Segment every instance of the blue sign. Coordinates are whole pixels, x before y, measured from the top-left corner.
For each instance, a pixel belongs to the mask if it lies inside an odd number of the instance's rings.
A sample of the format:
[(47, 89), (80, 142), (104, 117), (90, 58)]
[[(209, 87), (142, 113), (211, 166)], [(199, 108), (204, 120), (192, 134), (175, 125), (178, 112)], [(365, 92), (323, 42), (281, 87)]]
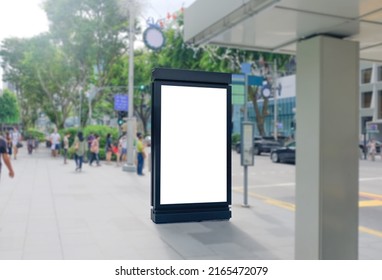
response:
[(261, 76), (257, 76), (249, 75), (248, 78), (248, 85), (252, 85), (261, 86), (263, 83), (263, 77)]
[(250, 74), (251, 72), (251, 64), (249, 63), (242, 63), (241, 66), (241, 72), (245, 74)]
[(251, 86), (262, 86), (264, 78), (261, 76), (250, 75), (238, 74), (232, 74), (232, 84), (240, 84), (244, 85), (245, 83), (245, 77), (247, 77), (248, 85)]
[(128, 96), (126, 95), (115, 95), (114, 98), (114, 110), (119, 111), (128, 111)]

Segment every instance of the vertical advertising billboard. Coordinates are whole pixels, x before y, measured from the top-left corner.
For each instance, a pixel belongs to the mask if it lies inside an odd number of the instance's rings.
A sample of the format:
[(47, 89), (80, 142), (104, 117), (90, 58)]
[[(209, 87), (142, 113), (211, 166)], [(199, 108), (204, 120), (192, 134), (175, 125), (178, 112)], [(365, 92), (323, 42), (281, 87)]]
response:
[(207, 220), (216, 219), (228, 219), (232, 216), (229, 207), (231, 200), (231, 137), (230, 133), (231, 115), (231, 97), (230, 74), (168, 69), (157, 69), (153, 71), (152, 102), (152, 165), (152, 220), (157, 223)]

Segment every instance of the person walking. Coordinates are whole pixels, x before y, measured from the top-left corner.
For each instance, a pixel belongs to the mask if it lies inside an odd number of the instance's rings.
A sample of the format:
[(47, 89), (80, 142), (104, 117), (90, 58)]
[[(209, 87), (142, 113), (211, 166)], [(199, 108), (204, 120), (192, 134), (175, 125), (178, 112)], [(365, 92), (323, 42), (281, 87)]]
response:
[(33, 151), (35, 144), (34, 138), (31, 136), (30, 135), (27, 139), (27, 146), (28, 154), (30, 154), (31, 155)]
[(107, 164), (110, 164), (112, 153), (112, 140), (111, 135), (109, 132), (106, 137), (106, 147), (105, 145), (106, 160)]
[(13, 143), (12, 145), (12, 140), (10, 132), (6, 132), (5, 138), (7, 149), (7, 151), (10, 157), (12, 154), (12, 149)]
[(114, 142), (112, 145), (112, 154), (114, 154), (116, 158), (116, 167), (119, 167), (120, 165), (120, 149), (119, 142)]
[(71, 135), (70, 133), (66, 133), (68, 134), (64, 135), (63, 142), (63, 150), (64, 164), (67, 164), (67, 155), (69, 148), (69, 139)]
[(53, 157), (57, 157), (59, 149), (60, 149), (60, 143), (61, 137), (57, 131), (56, 127), (53, 132), (50, 136), (51, 148), (52, 155)]
[(90, 161), (92, 157), (91, 146), (93, 141), (95, 137), (93, 132), (92, 132), (88, 135), (87, 139), (87, 143), (88, 145), (86, 155), (88, 161), (90, 162)]
[(126, 133), (120, 138), (119, 142), (120, 152), (120, 161), (122, 162), (126, 162), (127, 158), (127, 135)]
[(367, 144), (369, 154), (372, 161), (375, 161), (376, 149), (376, 143), (374, 138), (373, 138), (369, 141), (368, 146)]
[(90, 149), (91, 153), (90, 162), (89, 160), (89, 164), (91, 167), (93, 162), (95, 159), (97, 166), (100, 166), (99, 159), (99, 138), (100, 138), (98, 134), (95, 134), (93, 139), (92, 142)]
[(145, 147), (143, 143), (143, 137), (142, 133), (137, 133), (137, 136), (138, 140), (136, 145), (137, 155), (137, 174), (141, 176), (143, 176), (144, 175), (143, 170), (144, 164), (144, 160), (146, 156), (145, 151)]
[(7, 149), (7, 144), (6, 139), (4, 139), (1, 135), (0, 138), (0, 176), (1, 174), (2, 161), (3, 161), (7, 168), (9, 172), (9, 177), (12, 178), (15, 176), (14, 172), (9, 155)]
[(21, 136), (17, 129), (18, 128), (14, 128), (13, 132), (11, 133), (12, 145), (13, 151), (13, 155), (15, 160), (17, 159), (18, 149), (20, 144), (21, 138)]
[(78, 133), (74, 143), (74, 147), (75, 151), (74, 157), (76, 165), (76, 167), (75, 171), (82, 171), (82, 167), (83, 159), (85, 153), (87, 149), (87, 143), (84, 138), (82, 131), (78, 132)]

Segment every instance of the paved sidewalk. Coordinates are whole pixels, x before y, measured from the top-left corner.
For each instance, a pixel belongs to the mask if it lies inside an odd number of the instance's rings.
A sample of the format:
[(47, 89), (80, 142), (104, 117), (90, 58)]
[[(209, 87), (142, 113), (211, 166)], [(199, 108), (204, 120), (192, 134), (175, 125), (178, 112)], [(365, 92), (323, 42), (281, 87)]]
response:
[[(51, 259), (55, 260), (68, 259), (95, 259), (104, 260), (113, 259), (156, 260), (209, 259), (213, 260), (226, 259), (237, 259), (286, 260), (294, 258), (294, 213), (292, 205), (282, 204), (278, 201), (258, 195), (249, 197), (250, 208), (241, 207), (243, 195), (239, 188), (234, 188), (232, 195), (232, 219), (228, 221), (216, 221), (169, 224), (154, 224), (150, 218), (150, 173), (143, 177), (131, 173), (123, 172), (116, 164), (91, 167), (85, 164), (81, 173), (75, 172), (74, 161), (64, 166), (62, 158), (51, 158), (49, 149), (43, 147), (31, 155), (26, 154), (26, 148), (21, 148), (19, 158), (12, 161), (16, 174), (14, 179), (9, 179), (5, 166), (0, 183), (0, 259)], [(366, 228), (360, 228), (359, 239), (359, 259), (382, 259), (382, 236), (379, 231), (372, 231)], [(362, 166), (371, 166), (363, 171), (373, 174), (380, 168), (379, 162), (360, 161)]]
[(81, 173), (76, 173), (73, 160), (64, 166), (62, 158), (51, 158), (48, 149), (42, 147), (34, 154), (28, 155), (25, 148), (21, 148), (18, 160), (12, 160), (16, 175), (14, 179), (9, 178), (4, 167), (0, 185), (0, 259), (131, 259), (294, 259), (294, 213), (250, 198), (251, 208), (241, 208), (242, 194), (233, 192), (232, 218), (230, 221), (214, 221), (190, 223), (164, 224), (154, 224), (150, 218), (150, 174), (140, 177), (135, 174), (124, 172), (114, 164), (91, 167), (85, 164)]

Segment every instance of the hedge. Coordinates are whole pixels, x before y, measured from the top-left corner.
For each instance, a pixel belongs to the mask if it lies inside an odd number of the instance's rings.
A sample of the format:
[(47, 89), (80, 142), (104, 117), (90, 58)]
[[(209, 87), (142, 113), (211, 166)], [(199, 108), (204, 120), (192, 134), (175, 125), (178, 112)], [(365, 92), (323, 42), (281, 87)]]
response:
[[(92, 125), (86, 127), (82, 130), (85, 139), (87, 142), (87, 138), (91, 133), (96, 134), (100, 135), (100, 143), (99, 156), (100, 160), (104, 160), (106, 157), (105, 153), (106, 139), (107, 134), (110, 133), (112, 136), (113, 141), (119, 140), (118, 139), (118, 129), (116, 128), (112, 128), (108, 126), (98, 125)], [(74, 140), (77, 135), (78, 131), (81, 131), (77, 128), (68, 128), (60, 131), (59, 133), (61, 137), (61, 139), (68, 133), (70, 133), (69, 142), (69, 147), (73, 147)], [(69, 158), (73, 158), (74, 153), (74, 149), (70, 148), (68, 152), (68, 156)], [(115, 160), (115, 157), (113, 155), (112, 160)]]
[(46, 138), (45, 140), (46, 137), (44, 133), (38, 130), (34, 129), (29, 129), (25, 131), (24, 131), (23, 135), (24, 139), (33, 138), (39, 141), (40, 142), (45, 142)]

